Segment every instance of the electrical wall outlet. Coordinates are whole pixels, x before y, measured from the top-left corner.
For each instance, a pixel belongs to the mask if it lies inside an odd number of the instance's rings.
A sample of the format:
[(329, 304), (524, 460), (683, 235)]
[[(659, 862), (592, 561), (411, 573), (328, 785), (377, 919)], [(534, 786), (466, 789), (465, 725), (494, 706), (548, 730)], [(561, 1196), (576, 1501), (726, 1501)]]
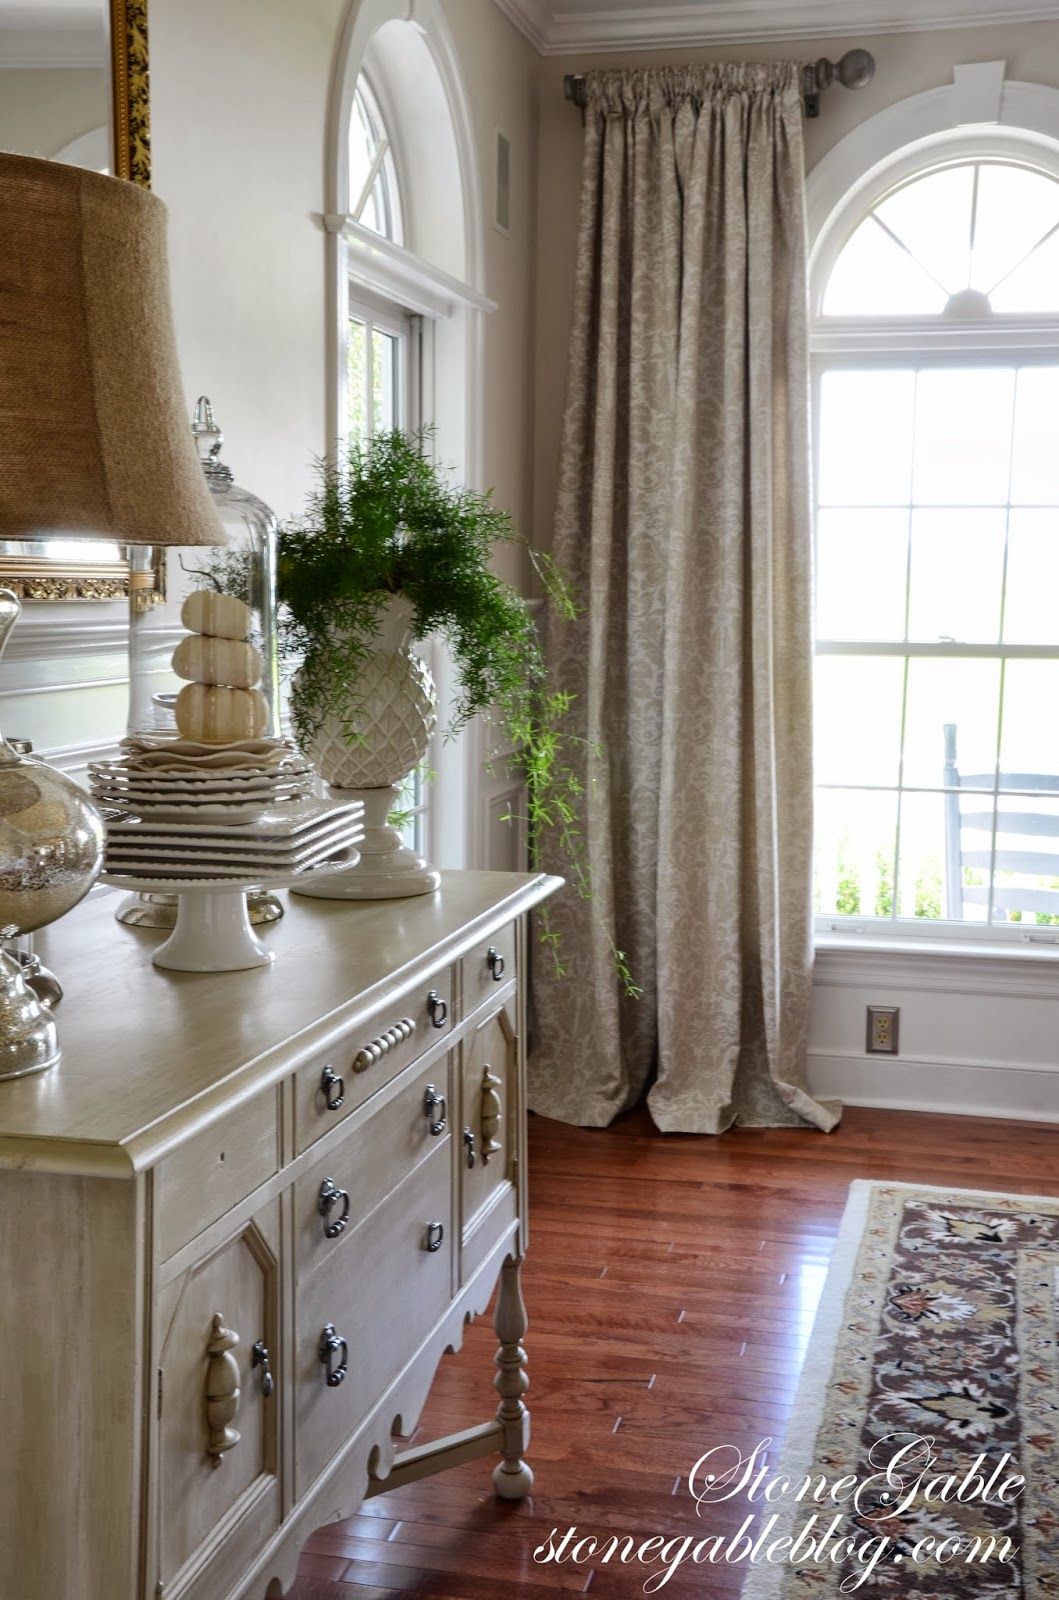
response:
[(898, 1041), (900, 1008), (889, 1006), (874, 1006), (868, 1005), (867, 1010), (866, 1049), (867, 1053), (877, 1053), (898, 1054)]

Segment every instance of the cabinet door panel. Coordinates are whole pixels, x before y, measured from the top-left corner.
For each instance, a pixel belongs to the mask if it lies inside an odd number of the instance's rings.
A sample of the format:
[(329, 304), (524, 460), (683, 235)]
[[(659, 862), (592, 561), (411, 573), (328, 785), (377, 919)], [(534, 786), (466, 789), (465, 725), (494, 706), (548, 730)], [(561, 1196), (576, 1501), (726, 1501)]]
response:
[(266, 1494), (276, 1472), (277, 1394), (266, 1395), (265, 1369), (253, 1356), (259, 1340), (268, 1351), (270, 1373), (277, 1373), (277, 1267), (270, 1240), (276, 1237), (275, 1201), (232, 1239), (184, 1275), (163, 1295), (160, 1362), (161, 1406), (158, 1484), (159, 1530), (159, 1575), (165, 1595), (185, 1585), (173, 1581), (198, 1571), (222, 1537), (222, 1527), (256, 1499), (273, 1511), (255, 1519), (256, 1537), (264, 1538), (276, 1524), (277, 1497)]
[(513, 1166), (518, 1153), (519, 1100), (518, 1043), (515, 1027), (515, 1003), (513, 998), (486, 1013), (463, 1041), (461, 1077), (462, 1084), (459, 1174), (464, 1280), (468, 1274), (468, 1259), (480, 1260), (495, 1236), (514, 1216)]

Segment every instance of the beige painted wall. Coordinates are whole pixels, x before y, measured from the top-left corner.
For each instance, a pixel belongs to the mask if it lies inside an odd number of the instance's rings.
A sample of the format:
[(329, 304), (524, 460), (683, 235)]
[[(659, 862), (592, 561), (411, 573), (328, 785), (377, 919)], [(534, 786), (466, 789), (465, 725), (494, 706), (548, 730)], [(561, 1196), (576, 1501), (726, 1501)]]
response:
[(0, 68), (0, 150), (49, 158), (75, 139), (97, 127), (110, 124), (110, 111), (106, 77), (102, 68)]
[(954, 65), (1005, 59), (1010, 79), (1059, 85), (1059, 21), (1033, 24), (810, 41), (757, 43), (753, 45), (543, 58), (537, 67), (540, 90), (539, 199), (540, 228), (537, 241), (537, 299), (535, 423), (534, 538), (543, 547), (551, 546), (557, 459), (571, 311), (583, 140), (578, 113), (562, 98), (562, 75), (591, 67), (640, 66), (723, 59), (838, 58), (848, 47), (864, 45), (874, 53), (878, 65), (874, 82), (856, 93), (833, 87), (823, 98), (820, 118), (806, 123), (807, 161), (810, 167), (859, 123), (894, 102), (951, 82)]
[[(312, 460), (327, 448), (325, 236), (319, 218), (324, 207), (325, 127), (333, 61), (346, 7), (335, 0), (151, 0), (152, 145), (155, 189), (169, 205), (174, 312), (188, 402), (208, 391), (228, 440), (225, 454), (237, 476), (285, 517), (299, 511), (312, 482)], [(532, 348), (534, 272), (536, 54), (491, 0), (444, 0), (472, 112), (486, 216), (484, 289), (499, 307), (486, 321), (483, 481), (524, 526), (529, 524), (532, 486)], [(511, 136), (513, 213), (510, 238), (490, 227), (496, 127)]]

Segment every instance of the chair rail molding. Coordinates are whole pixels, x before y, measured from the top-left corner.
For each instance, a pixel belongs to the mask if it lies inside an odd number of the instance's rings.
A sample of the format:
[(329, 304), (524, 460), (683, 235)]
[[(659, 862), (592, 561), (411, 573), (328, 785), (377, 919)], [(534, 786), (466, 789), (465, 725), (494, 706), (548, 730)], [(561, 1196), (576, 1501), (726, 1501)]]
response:
[(858, 33), (882, 34), (1059, 19), (1059, 7), (1050, 0), (908, 0), (847, 0), (839, 10), (832, 0), (786, 0), (779, 6), (772, 0), (698, 0), (694, 3), (649, 3), (618, 9), (611, 0), (503, 0), (495, 2), (542, 55), (559, 55), (574, 51), (614, 51), (778, 39), (853, 37)]

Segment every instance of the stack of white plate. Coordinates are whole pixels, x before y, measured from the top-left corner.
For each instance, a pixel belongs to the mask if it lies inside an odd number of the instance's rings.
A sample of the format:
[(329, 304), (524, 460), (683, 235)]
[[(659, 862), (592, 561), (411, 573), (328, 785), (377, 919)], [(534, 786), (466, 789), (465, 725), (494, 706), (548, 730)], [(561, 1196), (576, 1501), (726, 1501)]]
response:
[(105, 871), (108, 876), (200, 887), (206, 884), (262, 884), (291, 878), (341, 859), (350, 865), (355, 858), (355, 847), (363, 836), (363, 806), (360, 801), (343, 804), (317, 800), (296, 800), (262, 813), (252, 820), (225, 821), (163, 821), (153, 818), (107, 813)]
[(218, 749), (177, 740), (126, 740), (122, 758), (90, 764), (88, 771), (92, 796), (104, 810), (147, 819), (194, 823), (251, 821), (278, 807), (312, 797), (313, 769), (283, 741), (255, 741)]

